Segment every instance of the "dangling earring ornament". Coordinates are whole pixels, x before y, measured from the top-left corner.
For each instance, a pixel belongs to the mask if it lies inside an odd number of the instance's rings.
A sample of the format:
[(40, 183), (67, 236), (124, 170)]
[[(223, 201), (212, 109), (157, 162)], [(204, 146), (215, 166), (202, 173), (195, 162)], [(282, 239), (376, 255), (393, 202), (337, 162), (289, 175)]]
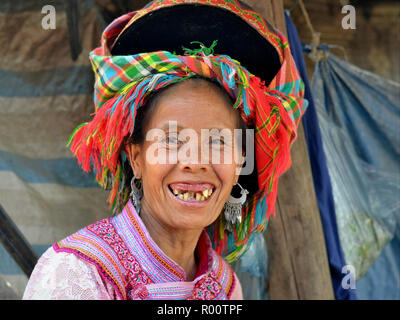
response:
[(141, 199), (143, 195), (143, 190), (142, 183), (141, 179), (138, 179), (134, 176), (131, 181), (131, 191), (130, 196), (132, 200), (132, 203), (138, 215), (140, 214), (141, 206)]
[(231, 232), (233, 231), (233, 226), (236, 224), (240, 224), (242, 219), (242, 207), (245, 202), (246, 202), (247, 194), (249, 194), (248, 190), (244, 189), (238, 182), (237, 184), (241, 189), (241, 197), (239, 198), (235, 198), (230, 195), (227, 201), (224, 206), (224, 213), (226, 222), (225, 227), (225, 229)]

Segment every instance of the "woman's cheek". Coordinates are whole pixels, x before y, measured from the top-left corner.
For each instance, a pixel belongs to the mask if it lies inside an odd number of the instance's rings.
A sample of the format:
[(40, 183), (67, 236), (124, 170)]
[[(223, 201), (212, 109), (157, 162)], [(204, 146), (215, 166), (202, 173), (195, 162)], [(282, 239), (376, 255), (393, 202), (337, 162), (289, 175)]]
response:
[(228, 198), (232, 188), (235, 183), (235, 170), (236, 166), (233, 164), (213, 164), (213, 168), (221, 183), (221, 187), (220, 194), (222, 205), (225, 203)]

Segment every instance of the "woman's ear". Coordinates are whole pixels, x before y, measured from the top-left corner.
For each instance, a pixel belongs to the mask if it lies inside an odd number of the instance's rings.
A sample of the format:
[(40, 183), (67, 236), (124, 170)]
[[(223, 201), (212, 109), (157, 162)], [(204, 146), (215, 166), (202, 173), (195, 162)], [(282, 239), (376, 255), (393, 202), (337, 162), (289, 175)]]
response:
[(139, 157), (141, 149), (139, 144), (131, 144), (126, 147), (126, 150), (128, 154), (128, 158), (133, 172), (135, 177), (140, 179), (142, 174), (141, 169), (141, 164), (140, 157)]
[(233, 186), (234, 186), (238, 184), (239, 176), (236, 176), (235, 179)]
[(239, 160), (237, 163), (235, 159), (236, 167), (236, 175), (238, 175), (239, 176), (244, 164), (246, 159), (245, 158), (246, 153), (243, 150), (241, 157), (237, 160)]

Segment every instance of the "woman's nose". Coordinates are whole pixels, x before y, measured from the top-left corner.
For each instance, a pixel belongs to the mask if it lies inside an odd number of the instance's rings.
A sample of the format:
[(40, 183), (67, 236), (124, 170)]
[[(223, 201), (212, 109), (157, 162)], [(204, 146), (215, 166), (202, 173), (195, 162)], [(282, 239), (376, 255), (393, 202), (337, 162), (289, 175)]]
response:
[(184, 144), (180, 149), (178, 155), (178, 165), (181, 169), (186, 170), (196, 171), (203, 170), (208, 170), (210, 166), (210, 160), (209, 151), (207, 147), (201, 145), (200, 140), (196, 141), (189, 141)]

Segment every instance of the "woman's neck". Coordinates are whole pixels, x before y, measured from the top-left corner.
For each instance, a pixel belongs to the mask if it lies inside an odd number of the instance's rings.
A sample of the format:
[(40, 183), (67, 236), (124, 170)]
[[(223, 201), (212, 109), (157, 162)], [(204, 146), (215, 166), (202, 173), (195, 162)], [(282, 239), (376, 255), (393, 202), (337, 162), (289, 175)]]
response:
[(186, 281), (192, 281), (195, 276), (197, 268), (195, 256), (195, 250), (202, 230), (172, 230), (155, 219), (151, 214), (146, 214), (142, 209), (140, 216), (145, 226), (151, 237), (163, 252), (166, 255), (184, 269), (186, 276)]

